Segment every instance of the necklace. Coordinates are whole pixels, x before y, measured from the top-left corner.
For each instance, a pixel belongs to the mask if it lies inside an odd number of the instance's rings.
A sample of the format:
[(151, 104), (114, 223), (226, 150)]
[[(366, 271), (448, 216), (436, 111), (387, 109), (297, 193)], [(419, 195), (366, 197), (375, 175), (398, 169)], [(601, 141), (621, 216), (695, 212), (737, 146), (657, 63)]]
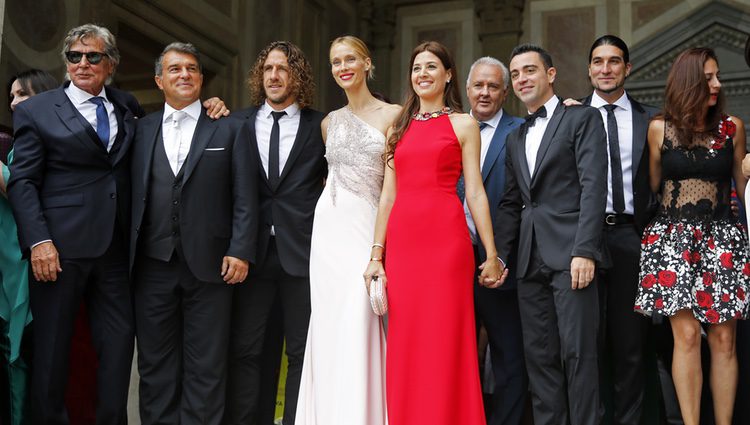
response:
[(436, 118), (442, 115), (447, 115), (453, 112), (452, 108), (446, 106), (440, 110), (432, 112), (425, 112), (423, 113), (415, 112), (412, 116), (413, 119), (419, 121), (426, 121), (433, 118)]

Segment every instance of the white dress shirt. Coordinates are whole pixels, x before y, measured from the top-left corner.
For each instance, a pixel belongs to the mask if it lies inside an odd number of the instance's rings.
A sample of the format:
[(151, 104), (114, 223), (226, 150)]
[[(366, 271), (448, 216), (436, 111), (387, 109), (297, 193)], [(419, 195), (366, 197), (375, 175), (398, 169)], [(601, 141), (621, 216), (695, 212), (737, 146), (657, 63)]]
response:
[[(283, 110), (287, 113), (279, 119), (279, 173), (282, 173), (288, 158), (298, 131), (301, 116), (299, 106), (294, 103)], [(270, 136), (274, 121), (271, 112), (276, 111), (265, 101), (258, 111), (255, 123), (256, 139), (261, 160), (266, 176), (268, 176), (268, 163)]]
[[(97, 105), (89, 100), (95, 96), (78, 88), (72, 82), (64, 89), (65, 93), (79, 113), (90, 123), (95, 131), (97, 127), (96, 111)], [(107, 152), (111, 149), (117, 136), (118, 125), (116, 116), (114, 110), (114, 106), (109, 100), (106, 95), (106, 91), (103, 87), (101, 91), (97, 96), (104, 98), (104, 105), (108, 115), (110, 132), (109, 142), (107, 148)]]
[[(493, 117), (486, 121), (480, 121), (478, 122), (487, 124), (480, 132), (480, 172), (483, 168), (485, 159), (495, 132), (503, 115), (503, 109), (501, 108)], [(472, 241), (475, 245), (479, 242), (475, 224), (471, 215), (466, 199), (464, 199), (463, 205), (468, 227)], [(474, 115), (470, 112), (472, 116)]]
[[(167, 157), (171, 168), (175, 176), (179, 173), (179, 171), (188, 155), (197, 123), (201, 113), (201, 106), (200, 99), (178, 111), (165, 102), (162, 123), (162, 137)], [(182, 117), (178, 123), (175, 119), (180, 113), (183, 112)]]
[[(633, 162), (632, 154), (633, 138), (632, 106), (626, 94), (624, 92), (621, 97), (613, 103), (616, 107), (614, 113), (618, 128), (618, 138), (620, 150), (620, 160), (621, 164), (625, 209), (624, 214), (634, 214), (634, 201), (632, 185), (633, 181), (633, 172), (632, 168)], [(609, 143), (607, 143), (608, 160), (607, 177), (607, 186), (608, 190), (606, 208), (606, 213), (614, 213), (612, 187), (612, 180), (610, 159), (609, 152)], [(609, 130), (607, 122), (607, 111), (604, 106), (609, 104), (594, 92), (591, 101), (591, 106), (599, 109), (603, 120), (605, 130), (609, 136)]]
[(544, 104), (547, 116), (543, 118), (541, 117), (537, 118), (534, 125), (527, 130), (525, 141), (525, 152), (530, 175), (533, 177), (535, 170), (535, 165), (539, 149), (543, 136), (548, 124), (558, 105), (559, 100), (555, 94)]

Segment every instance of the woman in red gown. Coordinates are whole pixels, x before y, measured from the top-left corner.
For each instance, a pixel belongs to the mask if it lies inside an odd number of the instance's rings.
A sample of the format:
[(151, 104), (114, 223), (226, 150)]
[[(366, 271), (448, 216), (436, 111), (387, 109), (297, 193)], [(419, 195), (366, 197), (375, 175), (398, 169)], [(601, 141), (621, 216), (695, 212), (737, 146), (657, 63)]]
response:
[[(380, 201), (370, 264), (365, 273), (366, 285), (374, 275), (387, 281), (389, 312), (386, 363), (386, 389), (389, 425), (485, 425), (477, 361), (473, 297), (473, 252), (461, 202), (457, 194), (457, 183), (462, 173), (466, 199), (489, 259), (481, 266), (480, 283), (494, 288), (502, 283), (503, 267), (497, 258), (487, 199), (482, 185), (479, 165), (480, 139), (478, 123), (471, 117), (462, 113), (454, 63), (446, 48), (437, 42), (425, 42), (416, 47), (412, 53), (409, 71), (411, 86), (402, 111), (387, 135), (387, 164)], [(384, 253), (386, 257), (385, 270), (382, 263)]]

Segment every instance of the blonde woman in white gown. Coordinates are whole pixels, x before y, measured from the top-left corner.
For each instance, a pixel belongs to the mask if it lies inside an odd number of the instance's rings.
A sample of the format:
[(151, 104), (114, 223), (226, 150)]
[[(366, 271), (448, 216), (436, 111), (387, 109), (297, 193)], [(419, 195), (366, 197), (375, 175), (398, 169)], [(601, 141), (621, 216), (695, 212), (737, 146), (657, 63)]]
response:
[(374, 98), (365, 82), (374, 75), (368, 47), (359, 39), (351, 35), (333, 40), (330, 50), (331, 72), (336, 82), (346, 93), (348, 105), (327, 115), (322, 124), (329, 170), (326, 186), (316, 206), (313, 230), (310, 263), (311, 303), (312, 308), (295, 423), (301, 425), (387, 425), (385, 397), (385, 337), (381, 322), (371, 309), (367, 292), (362, 279), (363, 262), (369, 257), (373, 240), (375, 221), (384, 172), (385, 134), (401, 108), (397, 105), (391, 105)]

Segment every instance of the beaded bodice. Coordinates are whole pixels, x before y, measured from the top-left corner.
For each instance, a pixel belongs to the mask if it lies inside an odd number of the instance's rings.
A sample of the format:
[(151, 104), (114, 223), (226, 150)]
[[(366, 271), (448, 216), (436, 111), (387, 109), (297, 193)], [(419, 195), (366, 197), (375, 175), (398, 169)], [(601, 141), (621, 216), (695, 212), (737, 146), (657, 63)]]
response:
[(336, 204), (337, 192), (342, 189), (362, 198), (376, 208), (378, 203), (382, 186), (384, 173), (384, 165), (383, 154), (385, 146), (385, 136), (378, 130), (365, 122), (354, 114), (347, 106), (329, 114), (330, 119), (326, 144), (326, 157), (329, 169), (328, 182), (333, 204)]
[(731, 218), (730, 200), (733, 159), (733, 123), (726, 117), (720, 122), (719, 136), (705, 135), (695, 135), (691, 147), (686, 147), (679, 143), (677, 133), (669, 122), (665, 122), (665, 132), (661, 155), (662, 175), (662, 198), (658, 214), (678, 219), (698, 219), (703, 220)]

